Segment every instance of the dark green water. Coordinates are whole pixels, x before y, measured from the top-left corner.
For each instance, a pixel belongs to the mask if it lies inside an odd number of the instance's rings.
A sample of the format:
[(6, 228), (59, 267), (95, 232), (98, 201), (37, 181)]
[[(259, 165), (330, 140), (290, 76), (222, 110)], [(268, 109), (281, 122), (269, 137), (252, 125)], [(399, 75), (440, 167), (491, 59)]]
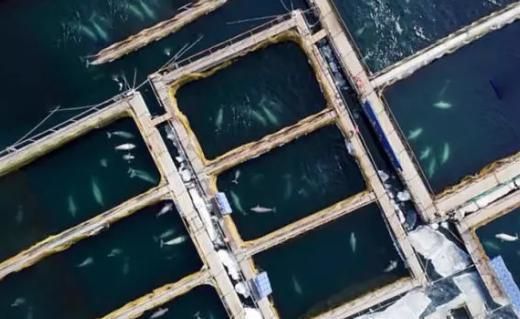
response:
[(147, 319), (154, 314), (158, 314), (158, 310), (162, 312), (166, 309), (168, 310), (159, 318), (164, 319), (222, 319), (229, 318), (215, 289), (211, 286), (203, 285), (195, 288), (186, 294), (177, 298), (170, 302), (158, 308), (149, 311), (142, 315), (139, 319)]
[[(335, 126), (329, 126), (241, 165), (220, 175), (217, 182), (219, 190), (226, 193), (234, 212), (233, 219), (242, 237), (247, 240), (259, 237), (317, 211), (364, 190), (366, 185), (355, 161), (347, 152), (343, 136)], [(252, 210), (256, 205), (273, 210), (268, 212), (256, 212)]]
[[(254, 256), (254, 261), (259, 268), (268, 272), (273, 290), (274, 303), (281, 317), (285, 319), (304, 318), (315, 315), (384, 285), (406, 276), (407, 272), (392, 242), (378, 206), (372, 204), (295, 239)], [(398, 262), (395, 269), (384, 273), (384, 270), (393, 261)]]
[[(0, 1), (0, 33), (6, 45), (0, 52), (0, 146), (4, 147), (16, 140), (42, 119), (56, 105), (67, 107), (94, 103), (117, 94), (123, 75), (132, 83), (135, 70), (137, 84), (161, 66), (185, 45), (201, 38), (188, 54), (201, 50), (257, 25), (263, 21), (239, 23), (242, 19), (285, 13), (284, 2), (277, 0), (266, 0), (257, 5), (248, 0), (231, 0), (222, 8), (190, 25), (174, 35), (153, 44), (114, 63), (97, 67), (87, 67), (85, 57), (110, 44), (172, 15), (184, 1), (156, 0), (40, 0)], [(120, 244), (130, 256), (130, 266), (113, 258), (102, 259), (115, 241), (106, 239), (116, 231), (116, 226), (96, 238), (87, 240), (55, 256), (0, 283), (1, 315), (8, 318), (53, 318), (90, 318), (109, 311), (162, 284), (176, 280), (184, 267), (161, 262), (162, 255), (150, 240), (156, 232), (162, 231), (165, 223), (148, 224), (141, 214), (116, 225), (132, 221), (135, 225), (121, 231)], [(52, 155), (22, 170), (35, 173), (29, 177), (16, 173), (16, 182), (0, 183), (0, 206), (5, 202), (5, 220), (0, 232), (0, 258), (11, 255), (48, 234), (73, 225), (151, 186), (147, 182), (128, 178), (128, 165), (112, 152), (114, 146), (100, 137), (97, 142), (68, 151), (68, 147), (55, 152), (66, 156)], [(438, 37), (502, 5), (506, 0), (496, 0), (496, 7), (486, 0), (480, 2), (458, 0), (454, 2), (415, 1), (411, 3), (389, 1), (351, 1), (347, 10), (353, 21), (349, 25), (368, 25), (356, 38), (363, 46), (367, 61), (377, 69), (429, 43)], [(303, 181), (305, 176), (319, 175), (315, 165), (304, 159), (320, 150), (321, 144), (317, 142), (299, 153), (284, 155), (278, 173), (296, 172), (289, 179), (300, 180), (293, 199), (288, 202), (289, 214), (295, 218), (313, 212), (317, 206), (330, 204), (335, 196), (355, 187), (342, 177), (328, 176), (327, 189), (326, 197), (309, 182)], [(266, 175), (266, 182), (259, 188), (248, 188), (262, 196), (266, 203), (282, 207), (279, 194), (264, 189), (281, 189), (285, 180)], [(326, 290), (334, 290), (342, 281), (330, 280), (306, 286), (305, 291), (316, 292), (316, 300), (327, 300)], [(142, 146), (135, 153), (135, 167), (156, 174)], [(99, 205), (93, 197), (92, 181), (97, 178), (105, 205)], [(251, 198), (245, 207), (264, 204), (246, 190), (240, 196)], [(72, 116), (74, 112), (60, 112), (46, 126)], [(267, 214), (271, 220), (259, 222), (260, 216), (248, 225), (251, 229), (255, 223), (269, 228), (274, 214)], [(492, 153), (484, 147), (473, 147), (465, 158), (472, 158), (475, 153)], [(490, 43), (494, 48), (514, 45), (514, 39)], [(368, 269), (373, 261), (362, 258), (354, 267)], [(94, 264), (81, 268), (74, 267), (89, 257), (94, 256)], [(297, 302), (293, 313), (307, 312), (304, 302)], [(69, 201), (71, 193), (75, 201), (77, 217), (72, 216)], [(416, 7), (433, 9), (417, 15), (406, 7)], [(253, 71), (239, 71), (250, 76), (263, 71), (255, 64)], [(129, 269), (128, 280), (119, 279), (124, 269)], [(292, 170), (290, 163), (302, 163), (302, 169)], [(102, 168), (100, 161), (104, 158), (108, 159), (109, 168)], [(18, 298), (26, 299), (17, 307), (10, 307)], [(331, 260), (336, 267), (348, 268), (338, 260)], [(437, 140), (432, 132), (431, 143), (445, 143), (443, 139)], [(296, 7), (304, 7), (302, 0), (290, 2)], [(19, 213), (19, 202), (28, 206), (23, 213)], [(186, 257), (186, 263), (199, 264), (194, 258)], [(227, 144), (243, 137), (235, 133)], [(331, 236), (326, 245), (337, 242), (337, 237)], [(316, 198), (304, 198), (306, 189)], [(395, 12), (400, 17), (397, 25), (392, 18)], [(251, 167), (241, 178), (254, 174)], [(183, 304), (179, 307), (190, 312), (191, 306)], [(477, 75), (482, 64), (470, 70)], [(393, 35), (401, 27), (403, 35), (399, 37)], [(429, 92), (430, 88), (424, 86), (417, 91)], [(355, 230), (368, 224), (366, 218)], [(306, 269), (304, 274), (313, 274), (315, 269)], [(427, 39), (421, 39), (420, 32), (426, 33)], [(289, 222), (282, 217), (279, 225)], [(464, 130), (468, 137), (475, 132)], [(145, 10), (143, 3), (153, 10)], [(387, 235), (384, 242), (391, 243)], [(431, 118), (427, 114), (419, 118)], [(273, 83), (281, 80), (269, 79)]]
[(476, 232), (488, 256), (491, 258), (501, 255), (510, 272), (511, 272), (516, 283), (520, 286), (520, 241), (516, 241), (512, 242), (504, 241), (496, 237), (496, 235), (502, 233), (514, 236), (518, 235), (520, 227), (520, 209), (519, 207), (506, 215), (493, 221), (478, 229)]
[[(0, 51), (0, 81), (2, 85), (0, 97), (0, 146), (4, 147), (18, 139), (45, 117), (56, 104), (66, 107), (96, 103), (117, 94), (123, 74), (131, 84), (136, 70), (136, 83), (142, 81), (165, 63), (183, 47), (203, 36), (201, 40), (186, 55), (192, 54), (251, 28), (267, 20), (260, 20), (244, 23), (233, 23), (241, 19), (274, 15), (286, 12), (279, 0), (262, 1), (262, 5), (252, 6), (250, 0), (232, 0), (220, 9), (191, 24), (177, 33), (151, 45), (113, 63), (95, 67), (87, 67), (85, 57), (112, 43), (175, 14), (176, 10), (186, 0), (141, 0), (27, 0), (21, 1), (8, 0), (0, 2), (0, 34), (7, 45)], [(65, 112), (51, 118), (49, 124), (63, 121), (67, 117), (72, 116), (74, 112)], [(149, 17), (142, 8), (141, 2), (147, 4), (155, 13), (155, 17)], [(108, 41), (103, 40), (93, 25), (98, 25), (107, 35)], [(81, 26), (86, 26), (97, 35), (93, 39)], [(141, 19), (131, 6), (136, 6), (145, 16)], [(295, 7), (303, 7), (303, 0), (292, 1)]]
[(180, 88), (177, 94), (179, 109), (186, 114), (207, 158), (212, 159), (240, 145), (257, 140), (284, 127), (294, 124), (299, 120), (323, 109), (326, 103), (321, 93), (320, 88), (305, 54), (294, 42), (285, 42), (270, 46), (237, 59), (235, 63), (207, 78), (191, 82)]
[[(3, 221), (0, 225), (0, 260), (9, 257), (52, 234), (57, 233), (88, 219), (109, 209), (129, 198), (151, 188), (159, 182), (159, 175), (143, 141), (132, 119), (122, 119), (102, 129), (95, 130), (75, 140), (16, 171), (0, 178), (0, 209)], [(114, 148), (123, 143), (133, 143), (136, 149), (129, 151), (121, 151)], [(117, 131), (125, 132), (134, 136), (133, 138), (124, 138), (112, 134)], [(123, 159), (124, 154), (132, 154), (135, 158), (130, 161)], [(136, 170), (142, 178), (132, 177), (130, 169)], [(113, 135), (109, 139), (107, 133)]]
[[(90, 239), (82, 241), (63, 252), (49, 257), (31, 268), (9, 276), (0, 282), (0, 312), (3, 318), (73, 318), (78, 319), (99, 317), (165, 284), (173, 282), (200, 269), (202, 263), (175, 208), (159, 217), (156, 215), (166, 203), (161, 203), (142, 210), (110, 227), (110, 229)], [(174, 245), (160, 244), (175, 238), (185, 238), (183, 242)]]
[(514, 1), (515, 0), (439, 0), (433, 1), (419, 0), (334, 0), (343, 19), (357, 43), (367, 64), (373, 71), (377, 71), (396, 62), (433, 43), (437, 40), (467, 25), (476, 20), (497, 10)]
[[(520, 101), (520, 91), (517, 84), (517, 72), (520, 67), (520, 44), (516, 40), (520, 32), (520, 23), (516, 23), (501, 30), (488, 35), (482, 39), (420, 70), (410, 77), (395, 84), (385, 91), (385, 96), (403, 131), (407, 135), (411, 145), (424, 170), (433, 189), (437, 193), (446, 187), (457, 183), (462, 177), (475, 173), (489, 163), (520, 151), (520, 108), (516, 106)], [(497, 95), (490, 81), (499, 90)]]

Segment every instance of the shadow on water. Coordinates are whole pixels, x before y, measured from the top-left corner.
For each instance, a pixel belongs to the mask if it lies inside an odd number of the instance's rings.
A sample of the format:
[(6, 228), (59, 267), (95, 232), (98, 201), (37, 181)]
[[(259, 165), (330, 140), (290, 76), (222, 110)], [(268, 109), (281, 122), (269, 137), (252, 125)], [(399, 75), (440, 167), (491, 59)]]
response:
[(386, 90), (385, 96), (403, 131), (406, 135), (435, 193), (438, 193), (448, 186), (455, 184), (465, 176), (474, 174), (491, 162), (512, 155), (520, 150), (520, 108), (516, 107), (520, 99), (520, 92), (515, 86), (517, 74), (516, 70), (520, 67), (520, 45), (515, 40), (520, 31), (520, 23), (516, 23), (495, 32), (420, 70), (407, 79), (398, 82)]
[(349, 155), (345, 145), (345, 141), (339, 130), (334, 125), (319, 130), (226, 172), (218, 177), (217, 185), (219, 190), (225, 192), (233, 209), (233, 219), (240, 233), (246, 241), (258, 237), (318, 211), (350, 196), (365, 190), (365, 184), (359, 168), (353, 157)]
[[(286, 13), (280, 0), (263, 1), (262, 5), (252, 6), (249, 0), (238, 0), (230, 1), (220, 9), (192, 23), (162, 41), (156, 42), (113, 63), (95, 67), (86, 65), (86, 57), (113, 42), (122, 39), (175, 14), (176, 9), (186, 1), (153, 0), (149, 1), (83, 0), (26, 0), (22, 1), (4, 1), (0, 3), (0, 34), (7, 45), (0, 53), (0, 82), (2, 86), (0, 99), (0, 126), (2, 130), (0, 136), (0, 148), (5, 147), (23, 135), (46, 116), (51, 109), (58, 105), (65, 107), (94, 104), (113, 96), (124, 87), (125, 78), (132, 86), (136, 73), (136, 83), (140, 83), (169, 60), (184, 46), (203, 36), (202, 40), (186, 54), (192, 54), (267, 21), (263, 19), (240, 23), (237, 20), (276, 15)], [(75, 113), (63, 112), (51, 119), (46, 126), (61, 122)], [(292, 0), (295, 7), (304, 7), (304, 0)]]
[(240, 145), (257, 140), (284, 127), (294, 124), (305, 117), (318, 112), (325, 107), (325, 101), (321, 93), (318, 83), (303, 51), (294, 42), (284, 42), (272, 45), (239, 58), (231, 65), (206, 78), (188, 83), (180, 88), (176, 95), (180, 110), (186, 114), (207, 158), (212, 159)]
[(220, 299), (216, 291), (213, 287), (206, 285), (195, 288), (191, 291), (179, 297), (168, 303), (145, 313), (138, 319), (148, 319), (153, 316), (163, 313), (160, 317), (162, 319), (178, 319), (182, 318), (191, 319), (224, 319), (228, 317)]
[(392, 242), (378, 206), (371, 204), (302, 236), (257, 255), (253, 258), (259, 269), (267, 271), (272, 285), (274, 304), (282, 318), (307, 318), (332, 308), (406, 276), (407, 272)]
[(378, 71), (424, 48), (445, 36), (469, 24), (474, 21), (514, 2), (514, 0), (439, 0), (435, 1), (423, 0), (410, 1), (405, 0), (382, 1), (378, 0), (334, 0), (343, 19), (357, 43), (368, 66), (374, 71)]
[[(104, 128), (95, 130), (71, 142), (18, 170), (0, 178), (0, 203), (3, 219), (0, 228), (0, 259), (4, 259), (13, 255), (51, 234), (57, 233), (88, 219), (109, 209), (129, 198), (151, 188), (159, 183), (159, 174), (133, 120), (128, 118), (119, 120)], [(135, 145), (133, 150), (116, 150), (123, 144)]]
[[(495, 220), (477, 229), (476, 233), (480, 240), (487, 254), (491, 258), (502, 256), (516, 283), (520, 286), (520, 242), (518, 238), (520, 227), (520, 208), (517, 208), (506, 215)], [(509, 234), (509, 241), (499, 237)]]
[[(80, 242), (63, 252), (49, 257), (36, 265), (21, 272), (9, 276), (0, 282), (0, 312), (6, 318), (94, 318), (99, 317), (122, 306), (126, 303), (150, 292), (154, 289), (177, 280), (200, 269), (202, 264), (195, 248), (179, 216), (171, 202), (164, 202), (146, 208), (113, 225), (106, 231), (94, 237)], [(169, 204), (170, 210), (162, 209)]]

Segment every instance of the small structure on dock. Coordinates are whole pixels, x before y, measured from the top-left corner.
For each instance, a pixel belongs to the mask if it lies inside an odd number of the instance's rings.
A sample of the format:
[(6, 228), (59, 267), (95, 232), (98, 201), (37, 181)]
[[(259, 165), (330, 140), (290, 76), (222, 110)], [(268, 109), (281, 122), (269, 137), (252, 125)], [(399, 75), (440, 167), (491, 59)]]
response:
[(221, 215), (228, 215), (232, 213), (232, 209), (230, 205), (226, 195), (222, 192), (218, 192), (215, 196), (214, 199), (215, 204), (218, 210)]
[(499, 282), (503, 290), (509, 299), (511, 303), (516, 314), (520, 316), (520, 289), (514, 280), (512, 275), (504, 261), (500, 255), (491, 260), (489, 263), (491, 267), (494, 271)]
[(263, 299), (264, 298), (268, 296), (272, 293), (272, 289), (269, 278), (267, 272), (264, 271), (259, 274), (254, 278), (250, 281), (252, 292), (253, 297), (257, 300)]

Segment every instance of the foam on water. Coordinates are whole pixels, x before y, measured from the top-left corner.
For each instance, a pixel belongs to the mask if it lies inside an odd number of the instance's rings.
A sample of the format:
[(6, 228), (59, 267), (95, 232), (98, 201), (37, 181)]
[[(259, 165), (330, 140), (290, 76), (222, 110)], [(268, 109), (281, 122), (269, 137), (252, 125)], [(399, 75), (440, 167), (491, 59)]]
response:
[(483, 16), (501, 8), (510, 3), (514, 0), (485, 0), (481, 1), (467, 0), (440, 0), (436, 1), (422, 0), (411, 1), (405, 0), (384, 1), (380, 0), (335, 0), (339, 11), (346, 24), (351, 31), (358, 44), (367, 63), (373, 71), (377, 71), (427, 46), (437, 40)]

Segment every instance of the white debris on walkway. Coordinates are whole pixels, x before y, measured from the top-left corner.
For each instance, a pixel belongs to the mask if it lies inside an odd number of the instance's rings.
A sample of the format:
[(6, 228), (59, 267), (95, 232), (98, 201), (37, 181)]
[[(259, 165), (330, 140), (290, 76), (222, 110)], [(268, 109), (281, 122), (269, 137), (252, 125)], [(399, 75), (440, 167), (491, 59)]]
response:
[(217, 232), (211, 219), (210, 213), (203, 199), (195, 188), (189, 188), (189, 193), (196, 208), (203, 222), (212, 242), (215, 242), (217, 239)]
[(249, 298), (250, 297), (250, 293), (248, 289), (244, 283), (245, 282), (238, 282), (235, 286), (235, 291), (239, 294), (245, 297), (245, 298)]
[(238, 265), (233, 259), (231, 255), (227, 250), (222, 249), (217, 251), (218, 256), (222, 263), (226, 268), (228, 272), (232, 279), (236, 281), (240, 280), (239, 270), (239, 266)]
[(356, 318), (359, 319), (404, 319), (402, 318), (411, 319), (419, 319), (430, 303), (431, 299), (423, 292), (419, 290), (415, 290), (408, 293), (400, 299), (383, 311), (382, 312), (367, 314)]
[(262, 316), (258, 309), (252, 308), (247, 308), (246, 306), (245, 311), (245, 319), (262, 319)]
[(443, 234), (435, 230), (429, 226), (422, 226), (409, 233), (409, 238), (412, 245), (418, 253), (431, 262), (436, 272), (443, 277), (447, 277), (465, 269), (470, 265), (470, 260), (467, 254), (459, 248), (452, 242), (446, 238)]

